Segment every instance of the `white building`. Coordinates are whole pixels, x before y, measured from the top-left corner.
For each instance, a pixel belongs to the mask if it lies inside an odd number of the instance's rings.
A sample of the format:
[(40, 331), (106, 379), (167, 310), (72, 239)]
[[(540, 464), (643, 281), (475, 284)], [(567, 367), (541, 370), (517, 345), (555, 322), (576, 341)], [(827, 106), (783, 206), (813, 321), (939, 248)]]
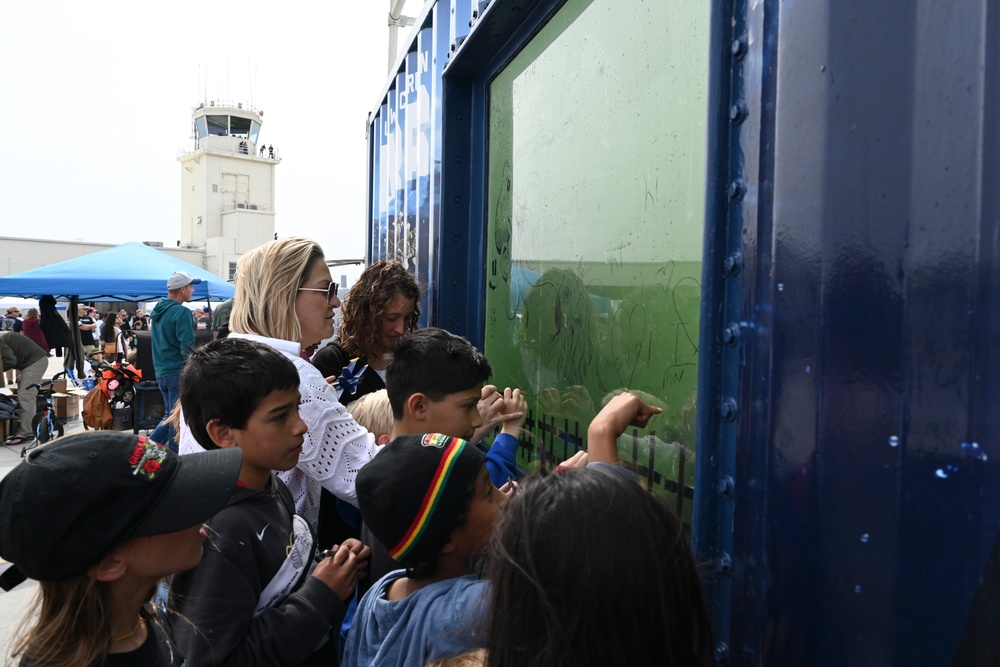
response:
[[(178, 158), (181, 166), (181, 205), (180, 240), (177, 248), (161, 247), (160, 243), (148, 243), (175, 257), (204, 268), (226, 279), (231, 279), (239, 258), (248, 251), (275, 238), (275, 168), (280, 162), (277, 146), (258, 144), (263, 112), (242, 104), (213, 103), (198, 105), (192, 115), (192, 149), (184, 151)], [(7, 236), (0, 236), (0, 275), (9, 275), (93, 253), (115, 245), (75, 241), (58, 241)], [(122, 238), (123, 242), (136, 239)]]
[(275, 194), (275, 168), (281, 160), (274, 145), (258, 145), (263, 113), (242, 104), (212, 103), (195, 108), (193, 115), (193, 149), (177, 158), (182, 166), (180, 247), (204, 250), (204, 268), (228, 279), (232, 277), (240, 256), (274, 238)]

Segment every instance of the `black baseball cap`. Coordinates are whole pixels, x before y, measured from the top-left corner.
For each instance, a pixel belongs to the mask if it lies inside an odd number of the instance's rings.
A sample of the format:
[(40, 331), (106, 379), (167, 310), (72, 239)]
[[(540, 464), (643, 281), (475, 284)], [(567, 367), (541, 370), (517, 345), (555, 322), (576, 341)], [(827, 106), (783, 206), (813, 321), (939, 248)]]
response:
[(235, 487), (243, 456), (239, 447), (213, 450), (180, 457), (144, 436), (106, 432), (89, 432), (64, 437), (37, 448), (0, 481), (0, 554), (33, 580), (60, 581), (84, 573), (120, 544), (131, 538), (175, 532), (206, 521), (225, 505)]

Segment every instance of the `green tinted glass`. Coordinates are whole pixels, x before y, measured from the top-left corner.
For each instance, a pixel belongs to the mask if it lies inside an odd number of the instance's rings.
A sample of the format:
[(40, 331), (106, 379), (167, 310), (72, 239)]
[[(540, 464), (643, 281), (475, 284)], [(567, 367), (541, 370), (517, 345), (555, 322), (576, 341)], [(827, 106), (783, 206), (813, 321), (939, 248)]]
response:
[(708, 3), (623, 0), (569, 1), (490, 85), (486, 351), (499, 386), (522, 387), (532, 408), (519, 462), (530, 469), (541, 455), (557, 462), (585, 445), (586, 427), (608, 397), (625, 388), (664, 408), (645, 431), (629, 433), (619, 441), (620, 455), (689, 519), (692, 494), (705, 173)]

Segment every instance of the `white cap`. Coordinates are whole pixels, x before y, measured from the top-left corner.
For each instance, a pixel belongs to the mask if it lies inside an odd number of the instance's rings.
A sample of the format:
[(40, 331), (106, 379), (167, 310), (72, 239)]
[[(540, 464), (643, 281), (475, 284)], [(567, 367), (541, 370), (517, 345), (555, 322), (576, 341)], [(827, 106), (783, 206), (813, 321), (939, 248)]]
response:
[(186, 273), (182, 272), (175, 272), (167, 279), (167, 290), (175, 290), (187, 286), (188, 284), (192, 284), (196, 285), (202, 283), (201, 279), (193, 278)]

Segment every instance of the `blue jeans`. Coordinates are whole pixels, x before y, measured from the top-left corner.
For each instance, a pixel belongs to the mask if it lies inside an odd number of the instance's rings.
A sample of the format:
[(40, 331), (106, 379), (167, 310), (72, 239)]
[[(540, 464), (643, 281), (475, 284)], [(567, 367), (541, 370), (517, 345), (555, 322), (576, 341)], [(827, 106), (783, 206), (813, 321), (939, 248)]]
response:
[(158, 443), (165, 444), (171, 451), (178, 453), (179, 445), (177, 435), (171, 425), (166, 422), (172, 412), (179, 397), (179, 376), (157, 377), (157, 383), (163, 397), (164, 405), (164, 418), (150, 435), (150, 439)]

